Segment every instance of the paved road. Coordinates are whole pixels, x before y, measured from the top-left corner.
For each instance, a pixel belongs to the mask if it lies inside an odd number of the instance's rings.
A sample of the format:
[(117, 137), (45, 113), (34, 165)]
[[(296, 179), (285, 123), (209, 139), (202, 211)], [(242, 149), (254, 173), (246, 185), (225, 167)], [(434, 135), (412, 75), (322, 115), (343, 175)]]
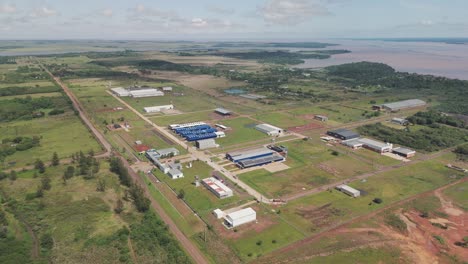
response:
[(223, 167), (216, 163), (211, 161), (210, 156), (192, 146), (187, 145), (184, 141), (174, 135), (163, 127), (159, 126), (153, 122), (119, 97), (108, 91), (107, 92), (121, 103), (123, 104), (141, 118), (152, 126), (162, 134), (166, 137), (170, 139), (178, 144), (187, 150), (194, 158), (206, 163), (215, 170), (219, 172), (242, 188), (248, 193), (259, 201), (266, 203), (272, 203), (272, 200), (264, 196), (260, 193), (248, 185), (241, 181), (232, 173), (224, 169)]
[[(163, 208), (159, 205), (149, 192), (148, 187), (138, 174), (133, 170), (127, 160), (123, 157), (119, 156), (122, 161), (127, 168), (134, 181), (142, 186), (145, 191), (147, 197), (150, 199), (152, 207), (166, 224), (188, 254), (194, 259), (196, 263), (209, 263), (202, 253), (182, 232), (172, 220), (165, 212)], [(79, 115), (94, 135), (99, 141), (106, 151), (105, 155), (110, 156), (112, 152), (112, 148), (110, 143), (107, 140), (92, 124), (86, 115), (80, 103), (74, 95), (66, 85), (62, 83), (60, 79), (56, 77), (41, 64), (39, 63), (40, 67), (44, 69), (62, 88), (72, 102), (75, 108), (79, 113)]]

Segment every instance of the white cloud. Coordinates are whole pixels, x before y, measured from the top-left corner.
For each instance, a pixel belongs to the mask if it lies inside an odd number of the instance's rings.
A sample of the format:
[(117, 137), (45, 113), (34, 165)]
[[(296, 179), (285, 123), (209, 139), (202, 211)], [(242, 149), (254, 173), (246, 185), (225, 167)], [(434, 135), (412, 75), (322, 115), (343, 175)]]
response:
[(208, 22), (205, 20), (201, 18), (195, 18), (191, 20), (191, 25), (195, 27), (204, 27), (208, 25)]
[(16, 7), (15, 5), (7, 4), (2, 4), (4, 5), (0, 5), (0, 14), (2, 13), (9, 14), (16, 13), (17, 9), (16, 11)]
[(43, 8), (38, 8), (34, 10), (33, 11), (30, 15), (31, 17), (38, 18), (42, 18), (55, 16), (59, 14), (56, 10), (46, 7), (41, 7)]
[(262, 15), (265, 21), (272, 24), (278, 24), (293, 25), (301, 23), (310, 18), (316, 16), (325, 16), (331, 14), (325, 6), (318, 1), (302, 0), (268, 0), (264, 5), (257, 8), (258, 13)]
[(113, 10), (111, 9), (105, 9), (101, 11), (101, 14), (106, 17), (112, 17), (113, 15)]

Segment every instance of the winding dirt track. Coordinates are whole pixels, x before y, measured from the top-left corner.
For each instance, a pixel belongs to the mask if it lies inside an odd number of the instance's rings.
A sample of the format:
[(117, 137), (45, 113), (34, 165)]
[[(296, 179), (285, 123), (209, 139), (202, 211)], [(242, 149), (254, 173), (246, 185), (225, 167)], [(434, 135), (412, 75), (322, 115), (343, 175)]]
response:
[[(169, 229), (179, 241), (181, 245), (196, 263), (208, 263), (207, 259), (202, 253), (182, 232), (151, 195), (147, 186), (141, 178), (130, 166), (127, 160), (120, 156), (119, 157), (127, 168), (134, 181), (144, 189), (146, 196), (150, 199), (152, 208), (155, 210), (160, 217), (167, 225)], [(74, 107), (79, 113), (80, 118), (82, 119), (84, 123), (90, 130), (103, 147), (106, 152), (98, 156), (100, 157), (110, 157), (112, 153), (112, 146), (103, 135), (101, 132), (96, 129), (86, 115), (79, 101), (71, 91), (59, 78), (55, 76), (38, 61), (39, 66), (46, 71), (63, 90), (72, 102)]]

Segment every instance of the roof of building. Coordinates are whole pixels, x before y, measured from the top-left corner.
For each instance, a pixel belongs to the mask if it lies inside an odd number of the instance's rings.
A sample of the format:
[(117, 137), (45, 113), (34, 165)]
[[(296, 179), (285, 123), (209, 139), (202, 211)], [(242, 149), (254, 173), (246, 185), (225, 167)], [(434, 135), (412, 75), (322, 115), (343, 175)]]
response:
[(131, 90), (130, 93), (132, 96), (145, 95), (164, 95), (164, 93), (154, 88), (146, 88), (148, 89)]
[(111, 88), (111, 92), (112, 91), (119, 94), (123, 93), (126, 94), (130, 92), (126, 89), (122, 87), (117, 87), (115, 88)]
[(259, 124), (258, 126), (257, 124), (255, 128), (258, 130), (260, 130), (269, 132), (273, 132), (282, 131), (282, 129), (278, 127), (270, 125), (271, 124)]
[(254, 210), (250, 207), (243, 209), (240, 210), (226, 215), (226, 217), (228, 217), (234, 220), (237, 219), (243, 218), (243, 217), (256, 214), (255, 210)]
[(360, 138), (359, 141), (360, 142), (365, 145), (369, 147), (379, 148), (380, 149), (385, 148), (390, 146), (392, 146), (387, 143), (382, 142), (366, 138)]
[(364, 143), (360, 142), (360, 138), (353, 138), (355, 139), (346, 140), (341, 142), (343, 145), (352, 147), (357, 146), (362, 146), (363, 144)]
[(403, 154), (412, 154), (416, 152), (415, 150), (410, 149), (402, 147), (396, 147), (398, 148), (394, 148), (393, 151), (396, 152)]
[(399, 118), (396, 117), (392, 118), (392, 121), (401, 122), (407, 122), (408, 120), (404, 118)]
[(225, 115), (227, 115), (231, 113), (231, 111), (227, 109), (223, 108), (217, 108), (216, 107), (215, 112)]
[(245, 168), (251, 167), (259, 165), (267, 164), (267, 163), (279, 161), (284, 160), (284, 157), (278, 154), (272, 153), (274, 154), (269, 156), (263, 157), (259, 157), (259, 158), (243, 160), (238, 163)]
[(155, 151), (161, 156), (165, 156), (173, 153), (179, 153), (179, 150), (175, 148), (168, 148), (164, 149), (160, 149)]
[(345, 184), (341, 185), (338, 185), (336, 188), (347, 191), (351, 193), (360, 193), (360, 191), (353, 188), (347, 185), (343, 185)]
[(173, 108), (175, 107), (171, 104), (169, 105), (154, 106), (148, 107), (144, 107), (144, 110), (145, 112), (156, 111), (154, 110), (159, 111), (160, 109), (169, 108)]
[(338, 134), (344, 137), (357, 137), (361, 136), (357, 133), (353, 131), (346, 129), (338, 129), (334, 130), (328, 131), (335, 134)]
[(275, 152), (265, 147), (261, 147), (261, 148), (252, 149), (248, 150), (235, 151), (227, 153), (227, 155), (231, 156), (231, 157), (236, 160), (249, 159), (247, 158), (258, 156), (272, 154)]
[(221, 196), (232, 195), (232, 190), (220, 181), (213, 177), (209, 177), (202, 180), (202, 181)]
[(419, 99), (410, 99), (408, 100), (407, 100), (395, 102), (383, 104), (382, 106), (392, 109), (401, 109), (406, 108), (419, 106), (427, 104), (426, 103), (426, 102)]
[(168, 173), (168, 174), (173, 176), (178, 175), (184, 174), (178, 169), (173, 168), (169, 170)]

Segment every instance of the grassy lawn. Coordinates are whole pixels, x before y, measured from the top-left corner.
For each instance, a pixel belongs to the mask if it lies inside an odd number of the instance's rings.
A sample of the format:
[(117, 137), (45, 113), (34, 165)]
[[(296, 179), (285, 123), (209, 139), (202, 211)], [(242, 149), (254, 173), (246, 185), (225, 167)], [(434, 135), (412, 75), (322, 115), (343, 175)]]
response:
[[(330, 192), (326, 191), (313, 195), (289, 202), (285, 207), (281, 209), (283, 217), (295, 226), (303, 231), (312, 233), (332, 225), (372, 211), (394, 202), (398, 201), (419, 193), (433, 189), (450, 182), (462, 176), (460, 174), (448, 169), (442, 164), (436, 161), (427, 161), (410, 165), (403, 167), (368, 178), (365, 182), (360, 181), (351, 183), (350, 186), (362, 191), (362, 197), (355, 199), (335, 190)], [(307, 218), (300, 214), (301, 210), (311, 211), (315, 210), (324, 205), (329, 205), (329, 210), (325, 210), (321, 215), (327, 215), (325, 220), (316, 221), (312, 218)], [(369, 202), (376, 197), (382, 198), (383, 203), (379, 205), (375, 204), (369, 205)]]
[(86, 129), (77, 116), (70, 114), (66, 114), (61, 116), (47, 117), (25, 121), (16, 121), (3, 124), (0, 128), (0, 138), (11, 138), (17, 136), (29, 136), (27, 137), (37, 136), (41, 136), (40, 146), (24, 151), (18, 151), (14, 154), (6, 157), (5, 164), (12, 162), (16, 162), (15, 168), (31, 164), (38, 158), (48, 162), (51, 159), (53, 152), (57, 152), (60, 158), (68, 157), (72, 154), (80, 150), (85, 151), (93, 150), (100, 153), (101, 148), (90, 132)]
[(203, 111), (197, 112), (184, 114), (168, 115), (164, 115), (156, 116), (149, 118), (156, 124), (162, 126), (167, 126), (171, 124), (182, 123), (186, 123), (202, 121), (213, 121), (210, 119), (212, 119), (211, 115), (213, 112), (213, 110), (205, 110), (207, 111)]
[(212, 168), (200, 161), (195, 161), (192, 168), (183, 168), (184, 177), (179, 179), (172, 179), (168, 176), (163, 174), (158, 170), (153, 171), (157, 177), (168, 184), (177, 193), (184, 189), (185, 194), (184, 199), (201, 217), (205, 217), (207, 214), (211, 214), (211, 211), (217, 208), (223, 209), (232, 207), (238, 204), (239, 198), (235, 193), (233, 197), (222, 199), (218, 198), (206, 188), (202, 186), (197, 187), (193, 184), (195, 180), (195, 176), (199, 176), (200, 180), (211, 176)]
[(342, 123), (347, 123), (351, 122), (366, 119), (361, 115), (365, 112), (359, 109), (351, 108), (339, 105), (328, 105), (324, 106), (317, 106), (297, 108), (288, 112), (295, 116), (298, 115), (304, 115), (308, 114), (309, 115), (314, 114), (314, 115), (318, 114), (327, 116), (331, 121), (335, 121), (337, 124)]
[(277, 126), (284, 129), (292, 127), (299, 126), (309, 123), (309, 122), (305, 120), (284, 112), (276, 112), (272, 113), (269, 113), (252, 116), (256, 119), (272, 125)]
[(457, 206), (465, 210), (466, 212), (468, 209), (468, 182), (464, 182), (450, 187), (443, 191), (444, 195), (448, 196)]
[(62, 95), (62, 93), (58, 92), (52, 92), (48, 93), (44, 93), (30, 94), (20, 95), (4, 96), (0, 96), (0, 101), (3, 100), (8, 100), (18, 98), (25, 98), (29, 97), (33, 98), (48, 97), (61, 97)]
[(367, 163), (360, 161), (349, 155), (340, 154), (337, 156), (333, 155), (330, 149), (323, 144), (317, 144), (298, 140), (289, 142), (282, 144), (288, 147), (288, 156), (285, 164), (291, 168), (277, 173), (271, 173), (263, 169), (256, 170), (238, 175), (241, 179), (260, 192), (269, 197), (279, 197), (315, 187), (371, 171), (374, 167)]
[(223, 146), (228, 146), (247, 142), (252, 141), (264, 139), (268, 138), (269, 136), (257, 130), (253, 127), (258, 123), (253, 120), (246, 117), (241, 117), (237, 118), (231, 119), (217, 122), (233, 129), (226, 132), (226, 137), (217, 139), (217, 143)]

